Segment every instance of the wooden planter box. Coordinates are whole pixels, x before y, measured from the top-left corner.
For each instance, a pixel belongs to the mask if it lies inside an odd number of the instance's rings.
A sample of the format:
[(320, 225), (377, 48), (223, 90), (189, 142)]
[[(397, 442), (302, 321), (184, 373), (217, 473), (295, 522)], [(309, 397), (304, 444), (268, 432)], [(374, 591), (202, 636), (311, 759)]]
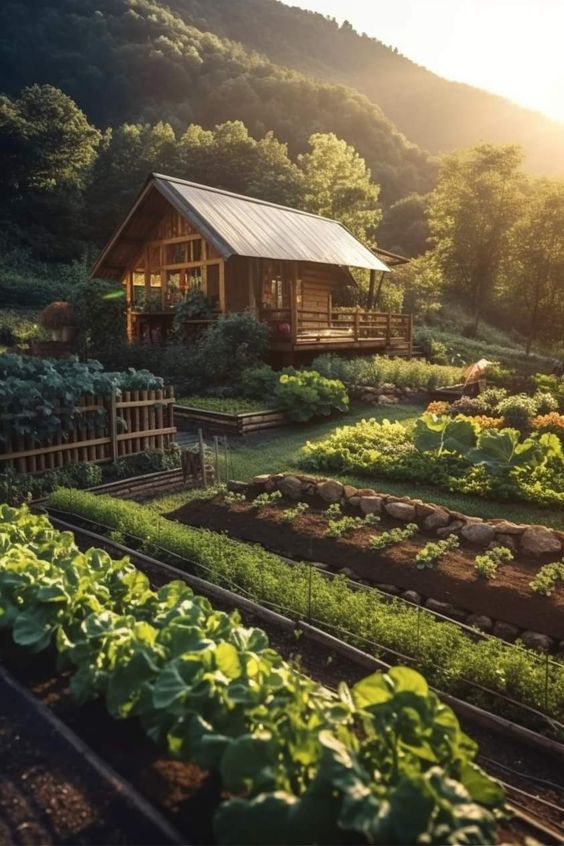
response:
[(289, 420), (285, 413), (279, 410), (271, 409), (261, 411), (232, 414), (193, 407), (174, 405), (174, 411), (175, 419), (189, 422), (198, 426), (223, 432), (234, 435), (243, 435), (262, 430), (274, 428), (287, 424)]

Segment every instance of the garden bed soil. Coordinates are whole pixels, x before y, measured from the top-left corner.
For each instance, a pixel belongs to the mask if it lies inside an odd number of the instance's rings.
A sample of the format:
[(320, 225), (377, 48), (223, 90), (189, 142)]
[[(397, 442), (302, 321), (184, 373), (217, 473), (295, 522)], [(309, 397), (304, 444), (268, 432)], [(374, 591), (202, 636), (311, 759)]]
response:
[(422, 534), (381, 551), (370, 550), (369, 539), (375, 534), (399, 525), (397, 521), (384, 518), (378, 527), (363, 528), (338, 539), (325, 537), (327, 523), (320, 513), (305, 513), (290, 523), (282, 519), (282, 508), (268, 507), (258, 510), (243, 503), (229, 507), (218, 497), (212, 500), (194, 499), (166, 516), (170, 519), (219, 532), (226, 532), (232, 537), (261, 544), (265, 548), (296, 560), (321, 562), (337, 572), (346, 567), (360, 580), (371, 583), (395, 585), (403, 590), (414, 590), (423, 595), (471, 612), (509, 623), (521, 629), (539, 632), (560, 640), (564, 638), (564, 596), (557, 589), (551, 597), (535, 594), (528, 585), (541, 567), (538, 561), (516, 554), (514, 561), (499, 568), (495, 579), (487, 580), (477, 577), (473, 566), (474, 558), (481, 550), (465, 545), (448, 553), (433, 569), (419, 570), (415, 564), (415, 556), (430, 539)]
[(157, 842), (177, 842), (167, 838), (162, 828), (147, 816), (141, 814), (116, 782), (115, 775), (100, 768), (65, 736), (59, 724), (21, 687), (0, 666), (0, 845), (7, 846), (18, 844), (58, 844), (62, 843), (93, 844), (99, 843), (146, 844)]

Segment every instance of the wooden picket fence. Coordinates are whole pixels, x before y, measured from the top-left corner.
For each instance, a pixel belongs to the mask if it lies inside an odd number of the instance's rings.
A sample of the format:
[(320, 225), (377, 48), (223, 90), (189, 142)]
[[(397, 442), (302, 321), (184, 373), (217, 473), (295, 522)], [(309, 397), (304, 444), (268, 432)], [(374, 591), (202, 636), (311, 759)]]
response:
[(98, 396), (86, 395), (81, 398), (80, 405), (81, 412), (88, 416), (89, 422), (78, 420), (73, 430), (55, 437), (39, 445), (32, 437), (10, 434), (11, 415), (0, 415), (0, 428), (6, 440), (0, 443), (0, 472), (11, 468), (19, 472), (34, 473), (57, 469), (72, 463), (86, 462), (101, 463), (108, 462), (152, 448), (164, 449), (173, 442), (176, 431), (174, 424), (174, 388), (168, 387), (161, 390), (147, 390), (125, 391), (118, 395)]

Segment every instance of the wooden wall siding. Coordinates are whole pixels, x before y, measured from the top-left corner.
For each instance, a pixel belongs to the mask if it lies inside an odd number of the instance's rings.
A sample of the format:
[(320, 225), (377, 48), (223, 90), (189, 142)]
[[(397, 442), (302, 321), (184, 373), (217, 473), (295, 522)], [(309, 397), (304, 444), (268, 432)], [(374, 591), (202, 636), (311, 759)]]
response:
[(228, 312), (237, 312), (244, 311), (252, 305), (252, 298), (250, 286), (251, 262), (249, 258), (237, 256), (233, 256), (226, 262), (225, 269), (225, 310)]
[(60, 468), (68, 464), (82, 462), (105, 463), (152, 448), (164, 449), (173, 443), (176, 430), (174, 423), (174, 391), (171, 386), (163, 390), (151, 391), (125, 391), (119, 396), (85, 396), (81, 398), (80, 405), (84, 412), (104, 411), (97, 423), (78, 422), (71, 432), (54, 437), (48, 442), (38, 445), (31, 437), (10, 434), (11, 415), (3, 415), (0, 421), (1, 430), (6, 437), (0, 457), (0, 470), (5, 471), (11, 467), (18, 472), (36, 473)]
[[(305, 313), (301, 319), (300, 329), (318, 328), (320, 324), (320, 318), (322, 314), (327, 314), (327, 325), (330, 325), (330, 315), (332, 304), (332, 295), (335, 289), (342, 284), (342, 278), (338, 269), (330, 266), (325, 266), (309, 263), (300, 263), (299, 272), (302, 282), (302, 301), (301, 308)], [(308, 319), (307, 312), (311, 312)]]

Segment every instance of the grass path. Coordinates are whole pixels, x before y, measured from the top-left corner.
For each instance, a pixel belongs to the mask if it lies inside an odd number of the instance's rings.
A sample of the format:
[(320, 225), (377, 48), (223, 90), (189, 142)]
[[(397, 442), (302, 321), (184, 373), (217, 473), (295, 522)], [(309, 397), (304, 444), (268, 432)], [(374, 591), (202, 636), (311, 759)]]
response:
[[(330, 419), (247, 436), (240, 439), (231, 439), (234, 478), (246, 480), (257, 474), (298, 470), (297, 459), (300, 450), (307, 440), (321, 440), (341, 425), (352, 425), (364, 418), (369, 418), (398, 420), (406, 425), (412, 424), (422, 411), (422, 406), (402, 405), (393, 408), (360, 404), (355, 404), (349, 413), (338, 420)], [(438, 503), (473, 516), (510, 519), (516, 522), (539, 523), (556, 528), (564, 529), (564, 514), (559, 508), (545, 508), (526, 503), (495, 502), (481, 497), (450, 493), (430, 484), (425, 485), (412, 482), (398, 482), (385, 478), (371, 478), (349, 474), (335, 474), (337, 478), (360, 487), (373, 487), (385, 493), (409, 496)]]
[[(257, 474), (283, 472), (305, 472), (298, 467), (297, 461), (300, 450), (308, 440), (321, 440), (340, 426), (352, 425), (365, 418), (398, 420), (407, 426), (413, 423), (423, 410), (421, 405), (401, 405), (394, 407), (386, 407), (355, 403), (349, 413), (337, 419), (332, 418), (230, 439), (233, 467), (230, 477), (246, 481)], [(517, 522), (536, 523), (564, 530), (564, 513), (559, 508), (546, 508), (522, 502), (500, 502), (486, 499), (482, 497), (451, 493), (433, 485), (394, 481), (389, 479), (334, 473), (333, 477), (359, 487), (372, 487), (382, 492), (417, 498), (443, 505), (470, 515), (486, 518), (503, 518)], [(155, 507), (159, 508), (161, 498), (156, 498)], [(164, 496), (163, 503), (169, 499)]]

